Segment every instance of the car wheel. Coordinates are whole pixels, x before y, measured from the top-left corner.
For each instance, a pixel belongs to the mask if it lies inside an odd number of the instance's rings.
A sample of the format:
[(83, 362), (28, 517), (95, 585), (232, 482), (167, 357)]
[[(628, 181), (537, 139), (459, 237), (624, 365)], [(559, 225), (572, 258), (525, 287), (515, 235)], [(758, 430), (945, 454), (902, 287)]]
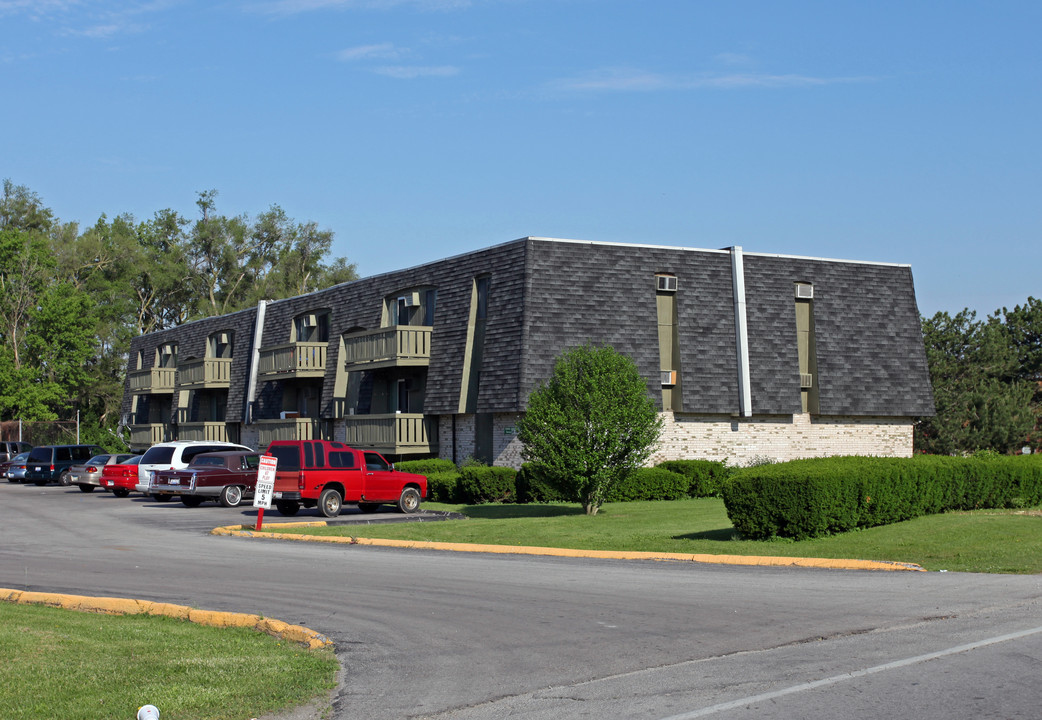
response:
[(219, 500), (221, 505), (227, 508), (233, 508), (238, 506), (242, 500), (242, 487), (231, 485), (223, 488), (220, 494)]
[(187, 507), (197, 507), (201, 505), (204, 499), (203, 497), (190, 495), (181, 495), (181, 502)]
[(278, 500), (276, 503), (276, 507), (281, 514), (287, 516), (293, 516), (297, 514), (300, 508), (300, 504), (296, 501), (290, 500)]
[(406, 487), (402, 492), (397, 504), (399, 510), (403, 513), (413, 513), (417, 511), (419, 507), (421, 499), (420, 495), (417, 489), (413, 487)]
[(95, 490), (95, 486), (91, 485), (84, 485), (82, 484), (78, 486), (80, 491), (86, 493), (90, 493)]
[(376, 503), (360, 502), (358, 505), (359, 510), (364, 513), (371, 513), (376, 512), (380, 505), (380, 503)]
[(62, 486), (70, 486), (71, 482), (68, 471), (62, 471), (59, 476), (58, 482)]
[(113, 488), (112, 491), (113, 495), (119, 498), (124, 498), (129, 496), (130, 490), (123, 488)]
[(342, 497), (339, 492), (334, 489), (326, 489), (321, 494), (319, 498), (318, 505), (319, 510), (322, 515), (329, 518), (337, 517), (340, 513), (342, 502)]

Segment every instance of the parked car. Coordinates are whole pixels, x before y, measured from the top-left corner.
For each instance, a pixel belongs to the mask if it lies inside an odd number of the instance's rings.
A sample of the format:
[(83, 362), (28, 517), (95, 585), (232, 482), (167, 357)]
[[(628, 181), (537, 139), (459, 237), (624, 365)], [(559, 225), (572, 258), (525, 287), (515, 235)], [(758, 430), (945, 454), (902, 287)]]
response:
[(61, 480), (61, 476), (68, 473), (73, 465), (89, 460), (93, 456), (105, 453), (104, 449), (97, 445), (53, 445), (36, 447), (31, 450), (27, 459), (27, 466), (25, 481), (34, 483), (41, 486), (54, 481), (58, 481), (67, 484)]
[(103, 467), (110, 464), (119, 464), (134, 456), (131, 452), (123, 454), (100, 454), (90, 458), (86, 463), (75, 465), (66, 473), (61, 476), (60, 483), (68, 485), (77, 485), (81, 491), (86, 493), (93, 492), (95, 488), (100, 487), (100, 480)]
[(4, 463), (3, 474), (10, 482), (23, 482), (25, 477), (26, 463), (29, 452), (24, 452), (18, 454)]
[(21, 453), (31, 451), (32, 445), (26, 442), (18, 441), (0, 441), (0, 463), (7, 462), (15, 456)]
[(295, 515), (301, 507), (316, 507), (324, 517), (338, 516), (343, 503), (356, 504), (362, 512), (373, 512), (383, 503), (395, 503), (402, 513), (416, 512), (422, 499), (427, 495), (427, 478), (422, 475), (398, 471), (379, 453), (351, 448), (343, 443), (320, 440), (298, 441), (272, 441), (266, 452), (277, 460), (274, 496), (276, 506), (282, 515)]
[(196, 507), (207, 499), (215, 500), (225, 507), (237, 507), (246, 496), (252, 496), (256, 486), (259, 464), (259, 454), (252, 451), (224, 451), (196, 455), (185, 470), (156, 471), (154, 480), (150, 486), (150, 492), (156, 496), (163, 494), (180, 497), (183, 504), (189, 507)]
[(102, 488), (113, 493), (117, 497), (127, 497), (135, 487), (138, 481), (138, 465), (141, 459), (140, 454), (129, 458), (121, 463), (108, 464), (103, 467), (99, 483)]
[[(145, 494), (150, 494), (149, 486), (156, 471), (184, 469), (197, 454), (233, 450), (253, 452), (249, 447), (228, 442), (188, 441), (173, 441), (153, 445), (143, 455), (138, 467), (138, 482), (134, 489)], [(168, 500), (170, 495), (161, 495), (155, 499)]]

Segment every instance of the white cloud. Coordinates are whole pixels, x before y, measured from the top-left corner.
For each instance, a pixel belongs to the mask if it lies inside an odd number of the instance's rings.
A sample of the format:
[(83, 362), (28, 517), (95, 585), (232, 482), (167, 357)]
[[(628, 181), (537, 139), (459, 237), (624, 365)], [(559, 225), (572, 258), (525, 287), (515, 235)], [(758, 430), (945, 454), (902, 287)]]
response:
[(873, 78), (859, 77), (820, 77), (791, 74), (744, 73), (701, 73), (689, 75), (670, 75), (627, 68), (607, 68), (576, 77), (560, 79), (548, 83), (552, 89), (569, 91), (608, 92), (643, 92), (665, 90), (685, 90), (707, 88), (732, 89), (737, 88), (777, 88), (818, 86), (869, 81)]
[(404, 54), (403, 51), (397, 48), (391, 43), (380, 43), (353, 47), (342, 50), (335, 54), (338, 59), (344, 61), (351, 61), (375, 58), (380, 59), (394, 59), (400, 57)]
[(452, 66), (383, 66), (373, 70), (378, 74), (400, 79), (412, 79), (420, 77), (448, 77), (457, 75), (460, 71), (459, 68)]

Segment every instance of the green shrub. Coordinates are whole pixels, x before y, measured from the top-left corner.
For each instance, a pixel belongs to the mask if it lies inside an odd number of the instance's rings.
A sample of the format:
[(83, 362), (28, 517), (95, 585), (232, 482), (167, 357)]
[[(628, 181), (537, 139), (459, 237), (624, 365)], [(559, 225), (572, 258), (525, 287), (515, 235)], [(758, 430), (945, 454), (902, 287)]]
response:
[(435, 502), (450, 503), (457, 503), (458, 493), (458, 485), (461, 473), (456, 469), (452, 470), (427, 474), (428, 486), (428, 500)]
[(698, 459), (666, 461), (655, 466), (687, 477), (689, 481), (688, 494), (692, 497), (713, 497), (718, 496), (722, 485), (733, 471), (723, 462)]
[(537, 463), (524, 463), (517, 474), (515, 480), (518, 503), (534, 503), (567, 502), (571, 499), (561, 489), (561, 483), (554, 480), (546, 469)]
[(746, 537), (758, 540), (776, 536), (803, 539), (861, 528), (893, 523), (924, 515), (953, 510), (1026, 506), (1042, 504), (1042, 458), (983, 455), (969, 458), (921, 456), (912, 459), (847, 457), (800, 460), (737, 470), (721, 490), (731, 523)]
[(457, 484), (457, 501), (468, 504), (479, 504), (497, 502), (513, 502), (516, 497), (515, 477), (516, 473), (515, 469), (504, 467), (491, 467), (480, 465), (471, 465), (460, 468), (459, 473), (459, 480)]
[(608, 499), (612, 502), (666, 500), (674, 500), (688, 497), (690, 482), (685, 476), (661, 467), (650, 468), (640, 468), (632, 472), (610, 491)]
[(456, 471), (457, 467), (451, 460), (438, 458), (425, 458), (427, 459), (406, 460), (395, 463), (395, 468), (401, 471), (427, 475), (435, 473), (452, 472)]

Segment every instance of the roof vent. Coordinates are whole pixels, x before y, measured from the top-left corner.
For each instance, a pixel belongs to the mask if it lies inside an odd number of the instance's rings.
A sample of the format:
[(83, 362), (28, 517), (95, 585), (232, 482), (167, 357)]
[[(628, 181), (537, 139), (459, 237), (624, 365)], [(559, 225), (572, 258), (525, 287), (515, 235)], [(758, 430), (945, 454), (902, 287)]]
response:
[(801, 389), (809, 389), (813, 387), (813, 375), (809, 373), (800, 373), (800, 381)]

